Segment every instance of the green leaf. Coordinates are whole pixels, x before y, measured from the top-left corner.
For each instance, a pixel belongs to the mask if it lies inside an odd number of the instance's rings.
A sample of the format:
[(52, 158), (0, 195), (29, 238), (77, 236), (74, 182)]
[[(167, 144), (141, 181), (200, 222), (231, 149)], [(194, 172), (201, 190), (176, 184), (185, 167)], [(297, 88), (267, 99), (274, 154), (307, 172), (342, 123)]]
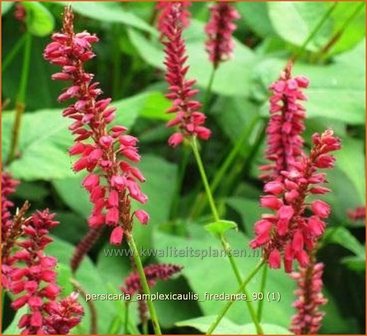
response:
[[(112, 2), (92, 2), (74, 2), (71, 4), (73, 11), (79, 14), (95, 20), (100, 21), (112, 23), (119, 23), (142, 30), (148, 32), (152, 34), (157, 35), (156, 30), (144, 21), (139, 17), (123, 8), (120, 3)], [(70, 4), (69, 2), (56, 2), (54, 3), (63, 6)]]
[(144, 226), (137, 222), (134, 228), (135, 239), (139, 242), (139, 245), (146, 247), (151, 246), (152, 240), (152, 236), (151, 238), (153, 228), (168, 222), (171, 205), (175, 191), (177, 172), (177, 166), (159, 157), (151, 155), (143, 155), (142, 160), (139, 165), (140, 170), (142, 171), (146, 179), (146, 182), (142, 184), (142, 190), (148, 197), (148, 201), (144, 208), (150, 215), (150, 221), (148, 225)]
[(59, 195), (66, 205), (70, 207), (74, 212), (80, 215), (84, 219), (88, 217), (91, 212), (92, 207), (88, 194), (81, 184), (85, 174), (81, 173), (76, 176), (68, 178), (58, 179), (51, 181), (56, 190)]
[(20, 335), (21, 330), (18, 328), (18, 324), (22, 316), (27, 313), (28, 309), (28, 307), (26, 306), (24, 306), (17, 311), (11, 323), (3, 333), (3, 335)]
[(6, 2), (2, 1), (1, 4), (1, 10), (2, 16), (6, 14), (11, 8), (14, 4), (14, 2)]
[[(207, 232), (202, 226), (194, 225), (186, 225), (188, 232), (187, 237), (180, 237), (160, 232), (154, 232), (154, 246), (157, 250), (168, 251), (173, 248), (179, 251), (194, 251), (184, 253), (179, 257), (173, 254), (156, 255), (160, 263), (175, 263), (184, 266), (182, 273), (187, 280), (193, 292), (199, 295), (199, 303), (204, 315), (216, 315), (221, 309), (225, 302), (205, 299), (205, 293), (219, 294), (224, 293), (230, 294), (238, 292), (238, 284), (229, 263), (220, 246), (220, 242)], [(269, 291), (275, 291), (280, 293), (282, 299), (278, 302), (268, 302), (264, 306), (263, 321), (267, 323), (273, 323), (287, 328), (293, 312), (289, 308), (294, 300), (293, 293), (294, 282), (283, 272), (276, 271), (269, 269), (267, 287)], [(249, 248), (249, 241), (241, 232), (229, 231), (226, 236), (232, 248), (232, 253), (241, 271), (244, 275), (251, 272), (260, 259), (260, 253)], [(244, 313), (248, 309), (244, 301), (235, 303), (228, 312), (227, 317), (236, 323), (250, 323), (251, 319), (248, 314)], [(261, 274), (257, 274), (248, 285), (248, 293), (259, 292), (261, 278)], [(202, 281), (207, 279), (210, 274), (210, 281)]]
[(366, 266), (366, 258), (361, 256), (347, 256), (349, 257), (344, 257), (341, 262), (347, 266), (348, 268), (357, 272), (365, 272)]
[[(348, 137), (342, 138), (342, 149), (335, 153), (337, 167), (344, 172), (353, 183), (357, 191), (358, 191), (358, 195), (361, 201), (361, 204), (365, 202), (365, 159), (364, 161), (365, 154), (364, 141), (355, 139)], [(355, 159), (357, 158), (363, 158), (361, 159)]]
[(247, 26), (257, 34), (262, 37), (267, 38), (276, 34), (273, 27), (269, 17), (268, 8), (268, 3), (264, 2), (237, 2), (236, 4), (238, 9), (241, 14), (241, 18)]
[(365, 258), (365, 249), (357, 239), (344, 227), (339, 226), (339, 227), (328, 229), (325, 234), (324, 239), (325, 243), (335, 243), (340, 245), (352, 252), (357, 256), (361, 258)]
[[(310, 35), (327, 11), (331, 4), (306, 2), (272, 2), (267, 4), (269, 9), (269, 16), (273, 26), (278, 35), (286, 41), (291, 43), (297, 46), (301, 46)], [(308, 45), (306, 49), (314, 51), (318, 50), (327, 43), (332, 31), (332, 21), (330, 19), (326, 21), (317, 34)]]
[(54, 27), (54, 19), (52, 15), (44, 5), (38, 2), (22, 2), (22, 4), (26, 10), (26, 22), (28, 31), (34, 35), (42, 37), (48, 35), (53, 31)]
[(205, 225), (205, 229), (209, 232), (213, 233), (214, 235), (218, 235), (220, 236), (232, 229), (237, 229), (237, 225), (235, 222), (227, 220), (220, 220), (216, 222), (215, 222)]
[(72, 272), (70, 266), (59, 262), (56, 267), (57, 275), (57, 283), (61, 288), (62, 289), (61, 293), (61, 297), (65, 297), (69, 295), (73, 292), (74, 289), (70, 281), (72, 277)]
[[(68, 145), (72, 144), (72, 138), (68, 130), (69, 121), (61, 116), (60, 110), (43, 110), (38, 112), (24, 114), (20, 130), (20, 138), (19, 145), (20, 157), (11, 163), (8, 169), (15, 177), (29, 181), (40, 179), (46, 180), (73, 176), (70, 166), (70, 159), (67, 153), (67, 149)], [(2, 151), (5, 158), (8, 156), (11, 134), (15, 114), (13, 112), (3, 113), (2, 121), (4, 145)]]
[[(224, 317), (218, 326), (215, 330), (213, 334), (217, 334), (222, 335), (224, 334), (241, 335), (257, 334), (254, 324), (249, 324), (241, 325), (234, 323), (230, 320), (228, 318)], [(206, 316), (188, 320), (176, 323), (176, 326), (181, 327), (192, 327), (204, 333), (208, 331), (209, 328), (215, 320), (217, 316), (213, 315), (214, 316)], [(261, 324), (265, 334), (269, 335), (271, 334), (275, 334), (288, 335), (292, 333), (289, 330), (283, 327), (273, 324), (263, 323)]]

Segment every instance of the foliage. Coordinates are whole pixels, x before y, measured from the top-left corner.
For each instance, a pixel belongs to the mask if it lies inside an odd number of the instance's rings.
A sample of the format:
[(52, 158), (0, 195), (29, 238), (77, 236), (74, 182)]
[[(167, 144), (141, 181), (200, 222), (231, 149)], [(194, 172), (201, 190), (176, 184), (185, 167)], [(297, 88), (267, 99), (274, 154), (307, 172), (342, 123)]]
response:
[[(140, 138), (141, 168), (147, 180), (142, 189), (150, 198), (145, 208), (151, 215), (149, 226), (135, 225), (134, 233), (140, 247), (166, 250), (173, 246), (179, 250), (221, 249), (216, 237), (226, 234), (233, 249), (245, 250), (247, 257), (235, 257), (244, 276), (252, 270), (259, 258), (247, 245), (253, 234), (253, 225), (263, 213), (258, 202), (262, 189), (258, 168), (264, 162), (264, 126), (268, 119), (268, 86), (275, 80), (291, 55), (298, 55), (293, 73), (308, 76), (311, 84), (308, 90), (306, 143), (309, 148), (312, 133), (331, 126), (342, 139), (343, 148), (337, 155), (336, 169), (329, 175), (329, 187), (333, 190), (327, 197), (333, 210), (319, 253), (319, 259), (326, 264), (325, 289), (329, 302), (325, 309), (327, 313), (321, 333), (364, 333), (364, 279), (365, 263), (364, 226), (347, 218), (347, 211), (365, 203), (365, 13), (360, 2), (338, 3), (314, 38), (304, 47), (304, 43), (333, 4), (328, 2), (237, 2), (237, 7), (242, 16), (235, 34), (235, 49), (233, 58), (219, 67), (214, 79), (211, 99), (207, 108), (208, 124), (213, 131), (211, 140), (200, 145), (210, 182), (214, 179), (227, 155), (242, 141), (230, 168), (222, 178), (215, 195), (221, 214), (227, 221), (214, 222), (205, 203), (200, 215), (196, 217), (192, 207), (203, 198), (203, 186), (192, 155), (188, 156), (186, 169), (182, 162), (188, 148), (171, 150), (165, 143), (170, 133), (164, 125), (170, 118), (165, 112), (170, 105), (165, 96), (163, 50), (154, 23), (154, 2), (72, 2), (76, 15), (76, 29), (97, 33), (101, 40), (88, 70), (96, 74), (106, 97), (111, 96), (118, 112), (116, 123), (129, 127), (129, 132)], [(50, 76), (55, 70), (42, 59), (43, 48), (50, 39), (50, 34), (61, 26), (61, 11), (66, 2), (24, 2), (27, 20), (20, 22), (14, 19), (15, 6), (2, 1), (2, 61), (9, 64), (3, 69), (2, 158), (5, 163), (9, 155), (23, 60), (22, 37), (26, 31), (32, 35), (31, 66), (16, 158), (3, 167), (23, 182), (14, 197), (17, 206), (29, 198), (33, 207), (48, 207), (58, 214), (59, 228), (54, 231), (55, 241), (47, 250), (58, 258), (59, 283), (67, 295), (72, 291), (69, 262), (75, 246), (87, 230), (87, 219), (91, 208), (87, 194), (80, 184), (83, 176), (73, 174), (71, 167), (72, 160), (67, 151), (72, 142), (68, 129), (69, 121), (62, 117), (62, 109), (56, 99), (62, 85), (51, 82)], [(151, 262), (173, 263), (185, 266), (180, 277), (161, 284), (155, 289), (162, 293), (199, 293), (200, 300), (156, 302), (164, 333), (206, 332), (224, 302), (204, 300), (204, 293), (234, 293), (238, 288), (226, 258), (149, 255), (142, 260), (147, 264)], [(77, 272), (76, 279), (88, 293), (120, 293), (119, 287), (131, 269), (127, 257), (106, 257), (104, 252), (112, 248), (103, 234)], [(192, 21), (185, 33), (190, 66), (189, 77), (197, 79), (200, 101), (204, 100), (212, 69), (204, 48), (205, 36), (203, 29), (208, 17), (208, 3), (195, 2), (191, 7)], [(281, 271), (271, 270), (266, 290), (280, 293), (281, 301), (264, 304), (263, 320), (265, 333), (286, 335), (293, 312), (293, 281)], [(123, 333), (125, 306), (123, 302), (96, 301), (99, 334)], [(244, 302), (238, 302), (231, 309), (216, 331), (217, 333), (246, 334), (255, 333)], [(19, 314), (8, 313), (2, 323), (6, 334), (14, 334)], [(81, 325), (73, 331), (78, 334), (89, 334), (90, 320), (88, 306), (84, 305), (86, 314)], [(249, 284), (250, 293), (260, 291), (260, 273)], [(136, 319), (132, 303), (129, 331), (136, 334)]]

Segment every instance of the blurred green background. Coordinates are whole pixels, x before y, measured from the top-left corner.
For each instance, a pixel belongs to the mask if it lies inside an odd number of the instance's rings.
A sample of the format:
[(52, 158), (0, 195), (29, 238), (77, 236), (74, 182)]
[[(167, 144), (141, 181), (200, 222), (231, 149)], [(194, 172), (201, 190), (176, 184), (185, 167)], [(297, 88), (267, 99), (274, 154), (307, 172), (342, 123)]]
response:
[[(264, 130), (268, 117), (267, 105), (268, 87), (277, 77), (291, 55), (299, 55), (293, 72), (309, 78), (305, 140), (308, 147), (312, 133), (331, 127), (342, 140), (343, 148), (337, 155), (337, 165), (328, 178), (332, 192), (327, 197), (333, 210), (318, 258), (325, 263), (325, 294), (330, 302), (325, 307), (326, 315), (321, 333), (364, 333), (365, 319), (365, 268), (364, 223), (349, 221), (347, 211), (365, 203), (365, 2), (307, 2), (237, 2), (236, 6), (242, 17), (237, 23), (235, 52), (233, 59), (221, 65), (216, 75), (213, 87), (214, 94), (208, 113), (208, 125), (213, 131), (212, 139), (201, 146), (209, 178), (213, 178), (230, 151), (241, 141), (241, 149), (215, 194), (224, 217), (238, 222), (241, 231), (228, 236), (234, 248), (248, 248), (248, 241), (252, 236), (252, 226), (261, 214), (258, 202), (262, 184), (258, 177), (258, 167), (264, 163)], [(189, 216), (198, 193), (203, 189), (192, 156), (183, 177), (182, 190), (177, 192), (184, 149), (169, 149), (166, 142), (171, 130), (166, 128), (168, 102), (165, 96), (163, 53), (154, 24), (155, 18), (154, 3), (71, 2), (76, 15), (74, 29), (98, 34), (100, 41), (95, 48), (97, 57), (88, 63), (88, 70), (96, 74), (106, 97), (112, 97), (114, 106), (118, 107), (117, 122), (129, 127), (131, 133), (139, 137), (142, 157), (141, 168), (148, 180), (143, 188), (150, 200), (145, 208), (151, 214), (151, 222), (147, 227), (135, 226), (136, 236), (141, 246), (159, 248), (169, 246), (201, 248), (219, 248), (217, 241), (202, 228), (210, 216), (207, 208), (198, 216)], [(60, 29), (62, 8), (66, 3), (26, 2), (26, 21), (15, 20), (15, 3), (2, 2), (2, 156), (4, 164), (8, 158), (14, 119), (14, 108), (20, 89), (27, 39), (30, 44), (30, 66), (25, 98), (26, 111), (22, 120), (17, 158), (2, 167), (22, 181), (14, 197), (17, 206), (29, 199), (33, 209), (49, 208), (56, 213), (60, 224), (53, 232), (55, 242), (48, 250), (59, 259), (60, 282), (66, 294), (71, 291), (69, 262), (74, 246), (86, 232), (90, 206), (87, 195), (80, 185), (82, 176), (73, 174), (67, 149), (73, 141), (66, 128), (70, 122), (61, 116), (62, 107), (57, 103), (57, 97), (64, 84), (49, 79), (57, 69), (44, 61), (42, 54), (52, 32)], [(157, 287), (158, 292), (232, 293), (237, 288), (226, 259), (163, 258), (151, 257), (143, 262), (172, 262), (185, 266), (182, 275)], [(103, 249), (108, 247), (107, 235), (100, 239), (77, 273), (77, 278), (86, 290), (95, 293), (117, 292), (130, 268), (128, 260), (104, 256)], [(205, 331), (223, 303), (202, 300), (198, 302), (155, 302), (165, 333), (187, 333)], [(205, 35), (203, 29), (209, 13), (209, 3), (197, 2), (191, 6), (192, 22), (185, 34), (189, 56), (190, 77), (197, 79), (202, 99), (211, 74), (211, 66), (204, 48)], [(270, 271), (267, 290), (281, 292), (281, 302), (266, 303), (263, 321), (271, 325), (265, 328), (266, 332), (285, 333), (293, 313), (293, 282), (281, 271)], [(97, 302), (99, 333), (110, 334), (122, 332), (121, 318), (124, 308), (123, 302)], [(250, 320), (244, 303), (237, 303), (230, 311), (222, 328), (224, 332), (251, 332)], [(3, 328), (11, 333), (15, 320), (6, 298)], [(238, 260), (244, 272), (251, 270), (258, 259), (254, 257)], [(86, 308), (86, 316), (74, 333), (88, 333), (89, 313)], [(315, 36), (304, 46), (305, 42), (325, 15), (326, 20)], [(259, 289), (259, 280), (257, 276), (250, 285), (252, 292)]]

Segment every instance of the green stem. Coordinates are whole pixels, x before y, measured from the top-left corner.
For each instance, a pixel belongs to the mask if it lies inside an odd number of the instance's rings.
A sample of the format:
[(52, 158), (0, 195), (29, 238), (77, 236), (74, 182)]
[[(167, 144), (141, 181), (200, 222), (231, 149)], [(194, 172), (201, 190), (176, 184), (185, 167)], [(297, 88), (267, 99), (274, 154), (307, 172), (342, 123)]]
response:
[(203, 110), (205, 112), (207, 111), (211, 96), (212, 92), (212, 88), (214, 81), (215, 76), (217, 68), (213, 66), (210, 76), (207, 88), (206, 89), (204, 101)]
[(140, 256), (132, 234), (128, 234), (127, 238), (129, 246), (133, 253), (134, 260), (140, 279), (140, 280), (144, 294), (146, 294), (147, 298), (146, 302), (147, 302), (148, 307), (153, 326), (156, 335), (162, 335), (158, 319), (157, 314), (152, 301), (151, 298), (150, 290), (145, 274)]
[(302, 45), (299, 50), (293, 57), (292, 59), (294, 62), (302, 55), (306, 48), (308, 44), (312, 41), (319, 31), (320, 29), (335, 9), (339, 2), (335, 2), (324, 15), (318, 23), (311, 32)]
[[(214, 194), (219, 186), (225, 175), (232, 166), (238, 155), (243, 148), (250, 135), (259, 119), (260, 118), (254, 118), (248, 127), (245, 127), (235, 145), (230, 152), (218, 170), (210, 184), (210, 188), (213, 194)], [(207, 200), (203, 194), (199, 194), (197, 198), (193, 208), (191, 212), (191, 217), (194, 218), (198, 217), (202, 212), (206, 205)]]
[(191, 146), (196, 160), (201, 177), (207, 196), (210, 207), (215, 221), (219, 221), (220, 220), (218, 212), (213, 197), (205, 171), (204, 167), (199, 151), (197, 142), (196, 137), (192, 137)]
[[(261, 281), (260, 288), (260, 293), (264, 293), (266, 285), (267, 275), (268, 271), (268, 267), (266, 264), (263, 269)], [(260, 300), (258, 304), (257, 316), (260, 323), (262, 318), (263, 306), (264, 300)]]
[(17, 42), (10, 51), (5, 58), (2, 64), (2, 72), (4, 72), (11, 63), (15, 57), (19, 52), (26, 41), (27, 35), (28, 34), (23, 34), (23, 35)]
[(363, 8), (365, 4), (363, 1), (353, 12), (346, 20), (342, 26), (340, 28), (332, 37), (329, 41), (322, 49), (320, 52), (320, 54), (319, 58), (325, 57), (328, 55), (327, 54), (341, 37), (349, 25), (354, 19), (362, 8)]
[(143, 333), (144, 335), (148, 335), (148, 325), (147, 321), (144, 321), (143, 324)]
[(124, 334), (128, 334), (128, 330), (129, 330), (128, 326), (129, 316), (129, 304), (127, 301), (125, 304), (125, 311), (124, 328)]
[[(223, 234), (220, 238), (223, 248), (226, 253), (228, 257), (233, 271), (239, 284), (240, 285), (241, 285), (243, 281), (241, 273), (236, 263), (231, 251), (231, 248), (228, 242), (225, 238)], [(259, 319), (256, 313), (252, 303), (251, 301), (246, 300), (246, 303), (252, 320), (255, 326), (256, 330), (258, 334), (263, 334), (263, 331), (261, 326), (259, 322)], [(243, 288), (243, 293), (247, 296), (245, 297), (249, 297), (248, 293), (246, 289), (247, 288)]]
[(22, 71), (19, 89), (16, 99), (15, 110), (15, 119), (13, 127), (12, 134), (9, 156), (7, 161), (7, 165), (8, 164), (13, 161), (16, 156), (19, 139), (20, 130), (21, 126), (21, 121), (23, 113), (25, 109), (25, 100), (26, 96), (30, 65), (31, 57), (31, 51), (32, 35), (27, 31), (26, 35), (24, 47), (24, 53)]
[[(235, 300), (232, 300), (227, 302), (218, 315), (216, 319), (210, 327), (206, 333), (206, 335), (211, 335), (215, 330), (219, 324), (228, 311), (235, 302)], [(247, 285), (251, 280), (257, 273), (261, 268), (263, 266), (264, 262), (262, 259), (258, 264), (253, 270), (253, 271), (249, 273), (247, 277), (244, 279), (236, 293), (237, 294), (238, 294), (242, 293), (245, 289)]]
[[(198, 149), (197, 141), (195, 137), (193, 137), (191, 143), (195, 158), (197, 163), (207, 196), (212, 212), (213, 217), (216, 222), (220, 220), (219, 216), (208, 181), (205, 171), (203, 163)], [(223, 234), (220, 238), (223, 248), (226, 253), (228, 257), (233, 271), (239, 284), (243, 283), (242, 282), (242, 277), (239, 269), (231, 252), (231, 248), (229, 242), (225, 238)], [(263, 334), (262, 328), (258, 322), (256, 314), (251, 301), (246, 301), (251, 317), (258, 333)], [(244, 288), (242, 290), (247, 297), (248, 295)]]

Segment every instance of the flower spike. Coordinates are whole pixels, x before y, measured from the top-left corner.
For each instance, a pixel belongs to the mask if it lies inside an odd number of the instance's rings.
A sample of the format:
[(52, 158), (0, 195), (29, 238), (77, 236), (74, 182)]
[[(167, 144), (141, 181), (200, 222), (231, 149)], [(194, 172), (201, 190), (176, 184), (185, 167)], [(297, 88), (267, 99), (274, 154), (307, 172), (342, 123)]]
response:
[(82, 183), (89, 194), (94, 208), (88, 220), (89, 226), (93, 229), (98, 229), (105, 225), (111, 227), (111, 243), (119, 245), (123, 237), (123, 233), (128, 234), (132, 231), (133, 216), (131, 212), (131, 201), (135, 200), (143, 204), (147, 202), (147, 197), (142, 191), (139, 184), (145, 180), (139, 169), (132, 164), (140, 161), (137, 145), (138, 139), (125, 133), (128, 129), (120, 125), (110, 126), (115, 117), (116, 109), (110, 105), (111, 98), (100, 98), (102, 92), (98, 83), (93, 81), (94, 75), (85, 71), (85, 63), (95, 56), (91, 46), (98, 41), (98, 37), (87, 32), (75, 33), (73, 25), (73, 13), (70, 7), (65, 7), (62, 32), (53, 34), (51, 43), (45, 49), (44, 56), (50, 63), (62, 67), (61, 71), (51, 76), (55, 80), (71, 81), (71, 85), (57, 98), (60, 102), (73, 99), (74, 103), (70, 105), (64, 110), (63, 115), (74, 121), (68, 128), (74, 136), (75, 143), (69, 150), (70, 155), (79, 157), (72, 167), (75, 172), (83, 171), (88, 172)]

